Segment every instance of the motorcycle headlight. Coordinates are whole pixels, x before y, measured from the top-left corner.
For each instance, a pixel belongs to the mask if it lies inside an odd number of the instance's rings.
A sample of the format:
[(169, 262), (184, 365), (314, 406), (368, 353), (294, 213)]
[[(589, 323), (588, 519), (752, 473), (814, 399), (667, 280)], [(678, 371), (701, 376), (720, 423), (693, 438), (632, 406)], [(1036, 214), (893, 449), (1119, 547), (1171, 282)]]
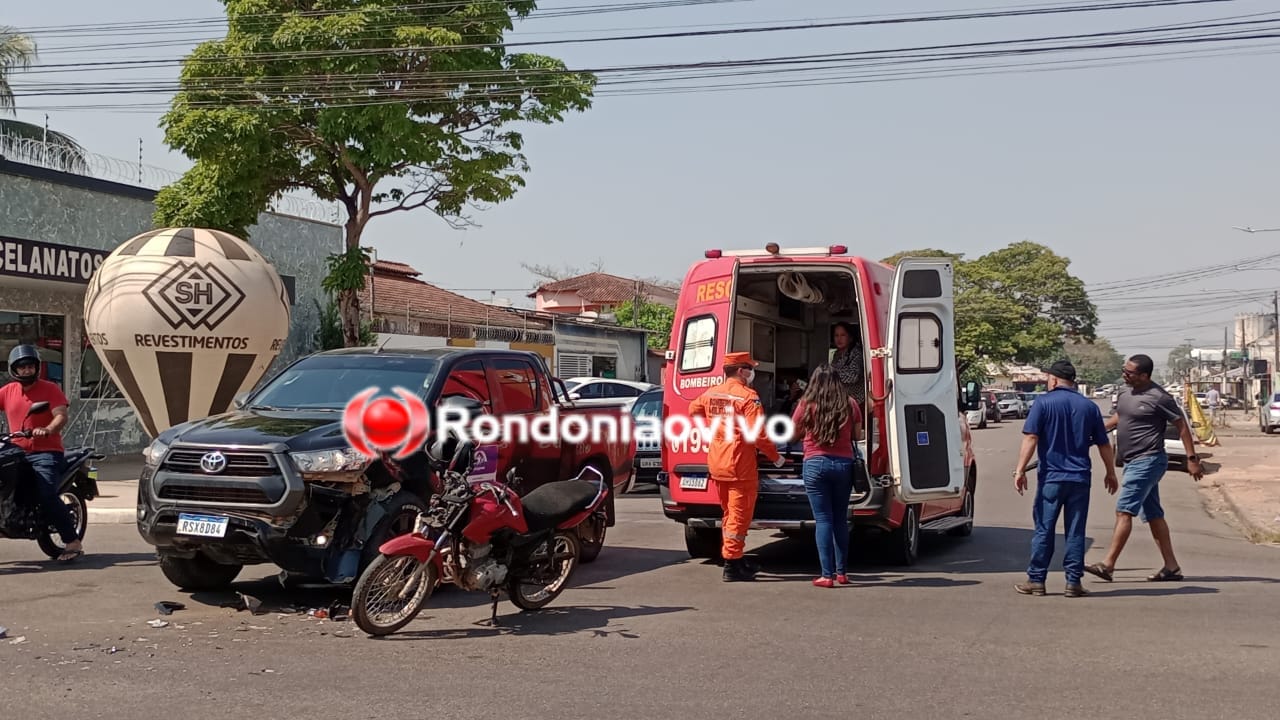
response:
[(147, 465), (154, 467), (158, 466), (170, 447), (160, 440), (155, 440), (143, 451), (144, 461)]
[(371, 460), (365, 457), (352, 448), (336, 450), (295, 452), (290, 455), (299, 472), (308, 474), (315, 473), (342, 473), (361, 472), (370, 464)]

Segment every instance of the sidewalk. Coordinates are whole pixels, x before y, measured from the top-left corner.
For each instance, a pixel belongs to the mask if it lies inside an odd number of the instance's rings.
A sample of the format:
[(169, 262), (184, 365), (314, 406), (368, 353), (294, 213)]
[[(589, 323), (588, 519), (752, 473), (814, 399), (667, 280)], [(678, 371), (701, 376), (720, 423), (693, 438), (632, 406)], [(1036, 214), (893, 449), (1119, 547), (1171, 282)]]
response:
[(101, 495), (88, 503), (88, 524), (133, 524), (136, 520), (137, 486), (142, 467), (142, 458), (136, 455), (110, 457), (97, 463), (98, 477), (98, 485)]
[(1219, 493), (1239, 522), (1247, 537), (1255, 543), (1280, 543), (1280, 435), (1264, 435), (1258, 428), (1256, 419), (1245, 419), (1240, 411), (1228, 412), (1229, 428), (1214, 428), (1220, 444), (1215, 447), (1198, 446), (1198, 451), (1205, 456), (1205, 475), (1202, 491)]

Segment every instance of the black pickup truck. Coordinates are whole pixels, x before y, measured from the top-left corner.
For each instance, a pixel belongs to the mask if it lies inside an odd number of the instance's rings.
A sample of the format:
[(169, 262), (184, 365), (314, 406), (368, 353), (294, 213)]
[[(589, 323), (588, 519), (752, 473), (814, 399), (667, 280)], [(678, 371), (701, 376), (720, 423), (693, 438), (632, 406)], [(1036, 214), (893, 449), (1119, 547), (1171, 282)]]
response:
[[(426, 509), (431, 493), (430, 472), (422, 452), (398, 462), (367, 459), (350, 447), (342, 428), (343, 409), (358, 392), (375, 385), (387, 396), (395, 386), (410, 389), (431, 409), (443, 398), (462, 395), (484, 413), (540, 415), (555, 407), (560, 414), (620, 413), (619, 408), (575, 408), (538, 354), (512, 350), (444, 348), (386, 351), (365, 347), (316, 353), (296, 361), (247, 396), (236, 398), (234, 411), (183, 424), (162, 432), (147, 449), (137, 497), (137, 527), (144, 540), (156, 547), (162, 572), (174, 585), (187, 590), (212, 590), (227, 587), (247, 564), (273, 563), (285, 570), (285, 577), (319, 578), (332, 583), (351, 583), (374, 557), (383, 541), (412, 529), (417, 515)], [(614, 483), (624, 483), (631, 473), (632, 449), (620, 443), (502, 443), (482, 447), (473, 476), (503, 479), (514, 469), (521, 494), (592, 465)], [(603, 546), (606, 528), (614, 524), (614, 499), (611, 493), (603, 516), (583, 525), (583, 562), (593, 561)]]

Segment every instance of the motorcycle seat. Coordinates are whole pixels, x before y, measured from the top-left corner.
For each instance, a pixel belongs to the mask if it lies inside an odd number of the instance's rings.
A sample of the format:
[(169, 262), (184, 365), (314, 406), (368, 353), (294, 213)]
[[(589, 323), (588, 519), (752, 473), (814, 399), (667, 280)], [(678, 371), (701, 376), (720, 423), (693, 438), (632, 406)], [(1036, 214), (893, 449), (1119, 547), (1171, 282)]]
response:
[(581, 480), (566, 480), (548, 483), (537, 488), (521, 498), (527, 523), (530, 531), (546, 530), (556, 526), (573, 516), (587, 509), (598, 494), (600, 488), (594, 483)]
[(67, 466), (70, 467), (77, 464), (93, 451), (91, 448), (74, 447), (66, 449), (64, 456)]

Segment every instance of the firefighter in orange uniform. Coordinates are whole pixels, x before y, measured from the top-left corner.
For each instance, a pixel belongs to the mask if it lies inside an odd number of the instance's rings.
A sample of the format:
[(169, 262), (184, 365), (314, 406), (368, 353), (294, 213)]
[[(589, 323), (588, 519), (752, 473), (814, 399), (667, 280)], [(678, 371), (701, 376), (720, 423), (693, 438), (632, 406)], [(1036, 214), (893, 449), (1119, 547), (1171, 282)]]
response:
[[(785, 463), (774, 443), (764, 434), (763, 411), (758, 393), (751, 386), (757, 364), (746, 351), (725, 355), (723, 366), (726, 378), (724, 382), (710, 388), (690, 404), (690, 418), (702, 416), (710, 423), (719, 417), (720, 425), (712, 440), (708, 455), (709, 473), (717, 488), (723, 513), (722, 526), (723, 541), (721, 553), (725, 561), (723, 580), (729, 582), (754, 580), (758, 568), (743, 557), (748, 529), (752, 519), (758, 492), (758, 451), (780, 468)], [(754, 428), (759, 421), (761, 432), (754, 440), (744, 436), (743, 428)], [(737, 424), (736, 417), (743, 417), (742, 427)]]

